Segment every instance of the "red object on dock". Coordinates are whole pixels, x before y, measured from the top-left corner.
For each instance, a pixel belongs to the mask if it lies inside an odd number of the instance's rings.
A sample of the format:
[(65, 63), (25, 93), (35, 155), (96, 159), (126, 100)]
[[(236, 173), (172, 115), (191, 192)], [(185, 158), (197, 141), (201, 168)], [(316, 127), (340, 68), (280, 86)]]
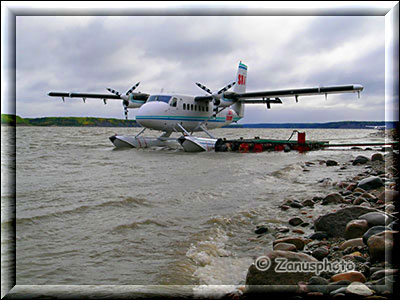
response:
[(263, 151), (263, 147), (262, 144), (258, 143), (257, 143), (254, 145), (253, 152), (261, 152)]
[(298, 132), (298, 150), (301, 154), (302, 153), (306, 151), (305, 141), (306, 143), (305, 138), (305, 132)]
[(305, 138), (306, 137), (305, 132), (298, 132), (298, 144), (305, 144), (306, 141)]

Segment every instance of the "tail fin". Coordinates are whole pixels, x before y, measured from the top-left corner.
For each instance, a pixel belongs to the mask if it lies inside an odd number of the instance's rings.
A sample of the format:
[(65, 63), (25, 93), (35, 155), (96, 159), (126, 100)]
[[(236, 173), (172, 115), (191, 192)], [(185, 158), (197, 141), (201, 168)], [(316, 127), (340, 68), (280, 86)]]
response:
[(243, 93), (246, 91), (247, 73), (247, 66), (240, 61), (237, 73), (236, 80), (236, 84), (234, 87), (234, 92), (239, 93)]
[[(236, 83), (234, 87), (234, 92), (239, 93), (245, 93), (246, 89), (247, 77), (247, 66), (240, 61), (237, 73), (236, 79)], [(232, 105), (232, 109), (235, 111), (239, 118), (242, 118), (244, 115), (244, 105), (242, 102), (238, 102)]]

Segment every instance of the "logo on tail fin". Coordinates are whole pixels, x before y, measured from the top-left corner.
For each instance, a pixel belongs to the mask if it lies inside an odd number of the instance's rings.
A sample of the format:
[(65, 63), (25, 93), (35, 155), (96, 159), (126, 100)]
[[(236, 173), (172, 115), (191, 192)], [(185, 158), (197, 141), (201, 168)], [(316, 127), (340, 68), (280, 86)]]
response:
[(246, 65), (241, 62), (240, 61), (238, 68), (236, 79), (237, 84), (236, 85), (234, 89), (234, 92), (239, 93), (244, 93), (246, 89), (247, 70), (248, 68)]

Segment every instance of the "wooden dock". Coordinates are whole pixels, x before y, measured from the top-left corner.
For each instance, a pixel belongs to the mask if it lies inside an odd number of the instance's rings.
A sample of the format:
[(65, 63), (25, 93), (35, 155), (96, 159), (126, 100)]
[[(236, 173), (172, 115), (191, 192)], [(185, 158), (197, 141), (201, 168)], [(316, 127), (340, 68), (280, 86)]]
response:
[(390, 146), (398, 148), (398, 142), (367, 143), (357, 143), (335, 144), (329, 144), (329, 141), (314, 141), (312, 140), (306, 141), (304, 132), (298, 132), (298, 140), (285, 140), (267, 139), (263, 139), (256, 137), (253, 139), (242, 139), (244, 138), (236, 139), (218, 139), (215, 145), (215, 152), (227, 152), (229, 151), (245, 153), (250, 152), (277, 151), (281, 151), (288, 152), (293, 150), (301, 152), (316, 150), (322, 150), (331, 147), (342, 147), (371, 146)]

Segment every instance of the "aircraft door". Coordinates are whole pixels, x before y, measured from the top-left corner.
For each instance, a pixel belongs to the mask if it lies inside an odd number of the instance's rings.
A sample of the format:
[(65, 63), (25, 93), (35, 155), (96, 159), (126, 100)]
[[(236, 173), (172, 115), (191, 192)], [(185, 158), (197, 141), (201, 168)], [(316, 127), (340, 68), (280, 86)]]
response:
[(173, 97), (170, 103), (171, 110), (172, 109), (173, 109), (177, 110), (178, 108), (178, 99), (174, 97)]

